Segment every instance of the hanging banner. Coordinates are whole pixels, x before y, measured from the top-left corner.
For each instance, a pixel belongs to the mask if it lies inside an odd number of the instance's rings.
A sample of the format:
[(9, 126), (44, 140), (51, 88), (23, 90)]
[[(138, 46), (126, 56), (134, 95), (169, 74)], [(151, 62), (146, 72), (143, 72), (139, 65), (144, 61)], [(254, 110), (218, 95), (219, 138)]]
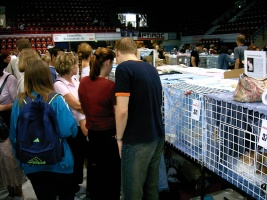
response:
[(53, 34), (53, 41), (56, 42), (70, 42), (79, 41), (83, 42), (88, 41), (95, 41), (95, 33), (75, 33), (71, 34)]

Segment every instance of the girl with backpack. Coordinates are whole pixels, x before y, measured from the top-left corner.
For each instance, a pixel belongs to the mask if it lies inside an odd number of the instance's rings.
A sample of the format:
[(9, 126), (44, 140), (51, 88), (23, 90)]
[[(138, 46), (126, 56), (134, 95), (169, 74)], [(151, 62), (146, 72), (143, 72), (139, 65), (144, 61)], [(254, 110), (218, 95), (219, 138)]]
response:
[[(21, 168), (29, 179), (32, 185), (38, 200), (56, 200), (58, 195), (59, 200), (73, 200), (75, 195), (71, 187), (72, 177), (74, 162), (72, 153), (68, 144), (65, 138), (70, 137), (75, 137), (77, 133), (77, 129), (76, 122), (68, 106), (61, 95), (56, 95), (50, 103), (50, 105), (53, 109), (58, 123), (58, 128), (62, 138), (64, 154), (61, 160), (54, 164), (45, 164), (36, 159), (38, 162), (29, 164), (22, 162), (18, 158), (18, 162)], [(55, 93), (51, 75), (48, 64), (41, 60), (31, 60), (25, 69), (24, 76), (24, 92), (20, 93), (13, 104), (11, 115), (10, 130), (10, 138), (16, 157), (18, 153), (16, 150), (17, 135), (26, 133), (16, 131), (17, 127), (17, 121), (24, 101), (27, 96), (33, 99), (38, 96), (42, 98), (46, 103), (49, 99), (49, 96)], [(33, 138), (32, 143), (39, 142), (38, 138)], [(38, 132), (43, 130), (35, 130)], [(31, 133), (32, 136), (35, 133)]]

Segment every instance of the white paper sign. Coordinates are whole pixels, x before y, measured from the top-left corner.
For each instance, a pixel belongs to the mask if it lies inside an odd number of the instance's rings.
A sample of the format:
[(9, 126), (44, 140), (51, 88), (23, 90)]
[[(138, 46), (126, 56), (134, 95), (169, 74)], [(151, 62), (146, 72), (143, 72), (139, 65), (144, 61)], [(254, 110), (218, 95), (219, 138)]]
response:
[(249, 76), (255, 78), (266, 78), (266, 73), (267, 68), (266, 59), (266, 53), (265, 51), (261, 51), (245, 50), (244, 53), (244, 72)]
[(193, 99), (192, 109), (191, 114), (192, 119), (199, 121), (200, 115), (201, 102), (199, 100)]
[(260, 134), (258, 145), (259, 145), (264, 148), (267, 148), (267, 120), (262, 120), (262, 124)]
[(88, 41), (94, 41), (95, 39), (95, 33), (74, 33), (72, 34), (53, 34), (53, 38), (54, 42), (72, 42), (77, 41), (81, 42)]

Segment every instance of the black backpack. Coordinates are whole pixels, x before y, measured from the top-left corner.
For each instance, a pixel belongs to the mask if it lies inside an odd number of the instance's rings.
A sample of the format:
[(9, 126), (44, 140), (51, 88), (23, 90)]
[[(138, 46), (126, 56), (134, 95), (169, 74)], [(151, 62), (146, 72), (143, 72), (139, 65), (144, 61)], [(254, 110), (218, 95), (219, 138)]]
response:
[(59, 94), (54, 93), (49, 96), (48, 102), (43, 101), (42, 95), (38, 95), (33, 100), (28, 96), (24, 99), (24, 103), (21, 108), (21, 110), (18, 117), (16, 131), (16, 156), (18, 160), (22, 163), (34, 165), (51, 165), (57, 163), (61, 161), (64, 154), (63, 143), (63, 139), (60, 133), (55, 111), (50, 104), (53, 100)]

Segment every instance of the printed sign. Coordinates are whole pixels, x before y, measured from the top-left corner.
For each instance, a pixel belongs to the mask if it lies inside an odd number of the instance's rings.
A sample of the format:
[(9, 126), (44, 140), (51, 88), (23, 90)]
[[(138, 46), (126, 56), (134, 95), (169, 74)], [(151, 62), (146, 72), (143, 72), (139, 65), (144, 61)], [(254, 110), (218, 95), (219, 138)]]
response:
[(53, 38), (54, 42), (67, 42), (82, 41), (80, 42), (85, 41), (95, 41), (95, 33), (76, 33), (72, 34), (53, 34)]
[(259, 145), (266, 149), (267, 147), (267, 120), (262, 120), (262, 124), (260, 134), (258, 145)]
[(199, 121), (200, 117), (200, 113), (201, 103), (199, 100), (193, 99), (192, 109), (191, 114), (192, 119)]

